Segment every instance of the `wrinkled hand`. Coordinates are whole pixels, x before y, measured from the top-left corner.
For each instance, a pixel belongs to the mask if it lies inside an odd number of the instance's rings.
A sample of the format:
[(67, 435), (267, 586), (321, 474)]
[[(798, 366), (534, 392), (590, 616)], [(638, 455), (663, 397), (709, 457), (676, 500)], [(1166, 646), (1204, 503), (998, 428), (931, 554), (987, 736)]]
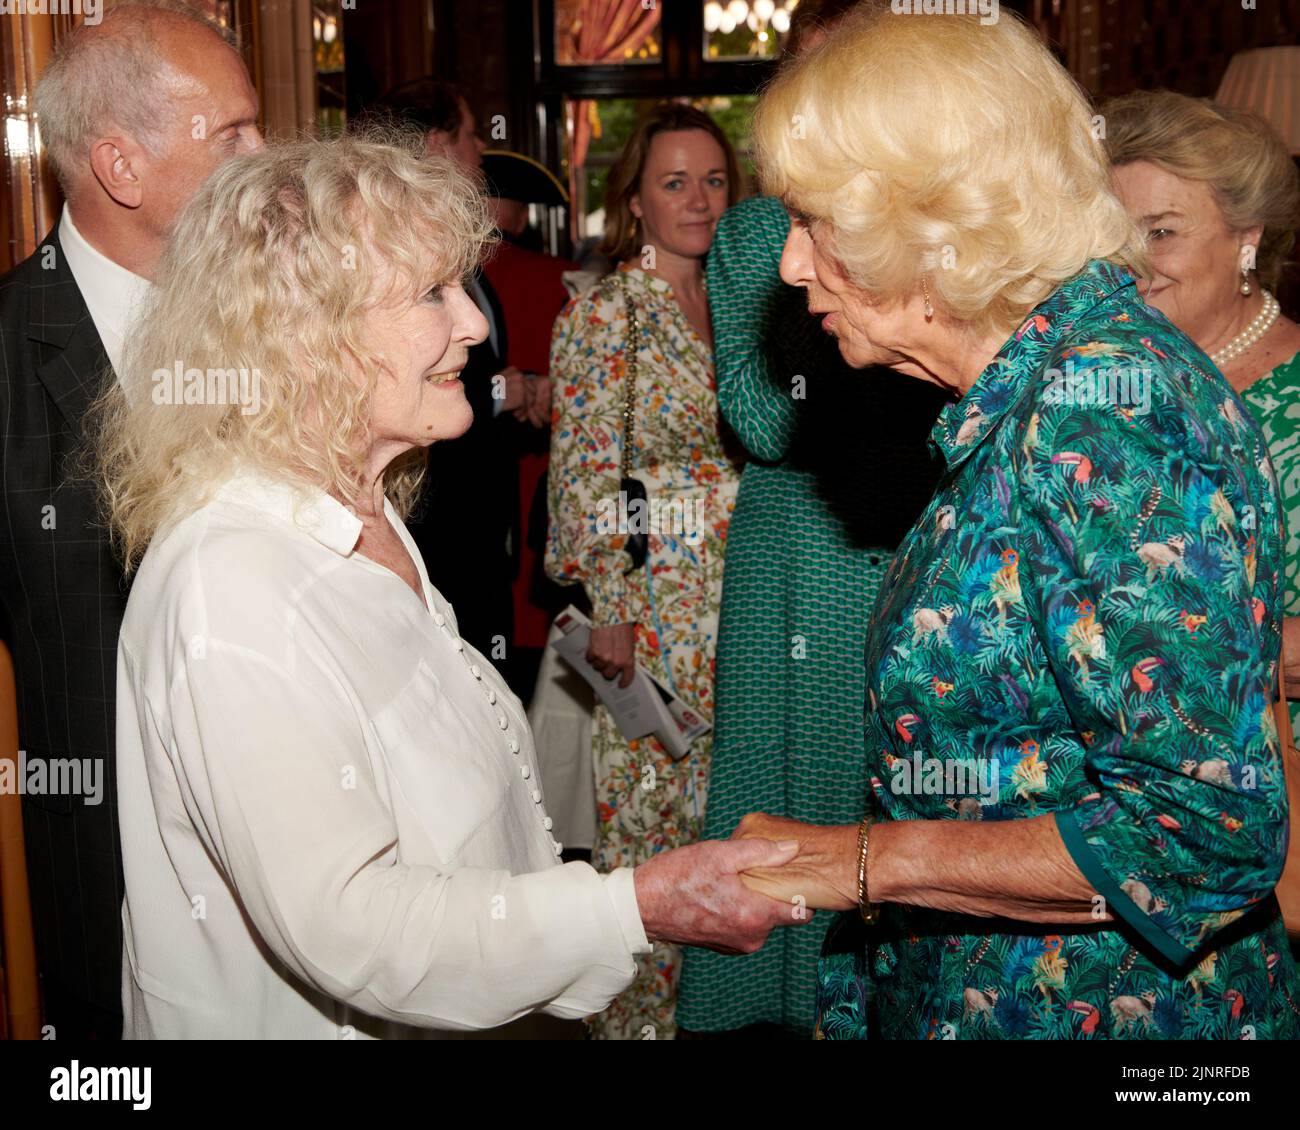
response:
[(780, 867), (763, 866), (747, 869), (740, 879), (752, 890), (786, 902), (802, 899), (802, 905), (815, 909), (846, 910), (857, 907), (857, 825), (835, 826), (813, 825), (760, 813), (752, 813), (745, 816), (732, 834), (732, 840), (741, 841), (757, 837), (773, 841), (798, 840), (800, 850), (791, 861)]
[(586, 659), (609, 680), (620, 676), (620, 687), (625, 688), (632, 683), (635, 667), (635, 636), (633, 623), (623, 623), (609, 626), (591, 628)]
[(748, 868), (778, 867), (793, 857), (797, 847), (792, 843), (784, 846), (759, 839), (702, 842), (658, 854), (635, 870), (636, 897), (648, 939), (705, 947), (726, 953), (752, 953), (759, 949), (775, 926), (800, 925), (813, 917), (802, 905), (770, 898), (750, 890), (737, 874)]

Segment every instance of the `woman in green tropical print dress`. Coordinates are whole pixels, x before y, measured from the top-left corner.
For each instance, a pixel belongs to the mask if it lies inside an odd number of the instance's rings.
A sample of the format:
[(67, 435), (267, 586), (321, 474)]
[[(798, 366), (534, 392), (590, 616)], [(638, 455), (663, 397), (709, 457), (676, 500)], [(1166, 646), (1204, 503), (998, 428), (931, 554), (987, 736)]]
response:
[[(1235, 393), (1193, 343), (1139, 296), (1132, 273), (1147, 270), (1140, 236), (1109, 189), (1109, 172), (1084, 99), (1034, 33), (1008, 14), (991, 27), (961, 16), (902, 21), (868, 12), (769, 89), (755, 122), (767, 183), (797, 212), (781, 275), (805, 289), (851, 365), (879, 361), (952, 390), (931, 438), (948, 467), (932, 503), (900, 548), (880, 594), (868, 637), (866, 723), (876, 822), (837, 829), (749, 816), (738, 833), (801, 839), (801, 855), (784, 869), (751, 875), (756, 887), (815, 906), (879, 914), (857, 950), (835, 937), (822, 962), (821, 1036), (911, 1038), (1300, 1038), (1300, 987), (1273, 892), (1286, 844), (1287, 800), (1273, 715), (1282, 607), (1282, 531), (1277, 486), (1263, 437)], [(906, 137), (886, 130), (910, 108)], [(801, 137), (789, 133), (791, 114), (802, 114)]]

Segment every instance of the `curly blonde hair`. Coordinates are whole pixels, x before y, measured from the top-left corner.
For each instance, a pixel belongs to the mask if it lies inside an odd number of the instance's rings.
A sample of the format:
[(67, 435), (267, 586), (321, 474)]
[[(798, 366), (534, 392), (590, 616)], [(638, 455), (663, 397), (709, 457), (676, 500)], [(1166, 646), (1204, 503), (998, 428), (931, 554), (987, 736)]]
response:
[(1039, 302), (1093, 259), (1109, 259), (1140, 271), (1146, 265), (1141, 237), (1113, 192), (1106, 158), (1084, 94), (1032, 30), (1005, 9), (996, 23), (984, 26), (978, 16), (894, 14), (889, 6), (872, 4), (848, 16), (824, 44), (784, 67), (760, 101), (754, 130), (764, 188), (810, 219), (852, 283), (885, 299), (909, 294), (927, 275), (931, 292), (951, 315), (978, 330), (1010, 331)]
[[(119, 376), (92, 409), (93, 457), (113, 538), (130, 572), (160, 528), (202, 507), (220, 484), (237, 472), (251, 470), (318, 489), (351, 504), (359, 495), (369, 443), (371, 398), (384, 363), (368, 342), (367, 318), (376, 304), (415, 302), (435, 284), (461, 280), (478, 262), (493, 228), (476, 186), (452, 161), (423, 155), (423, 137), (386, 129), (327, 141), (307, 139), (279, 144), (223, 164), (181, 213), (160, 264), (149, 307), (140, 316)], [(256, 411), (245, 401), (209, 394), (199, 403), (176, 403), (163, 376), (179, 370), (217, 373), (257, 372)], [(424, 449), (416, 449), (394, 461), (384, 474), (384, 492), (402, 516), (408, 513), (424, 471)]]
[(1278, 134), (1263, 120), (1247, 112), (1169, 91), (1141, 91), (1108, 101), (1100, 108), (1106, 124), (1106, 148), (1115, 167), (1146, 160), (1185, 180), (1202, 181), (1210, 187), (1230, 231), (1242, 231), (1257, 226), (1263, 229), (1256, 256), (1256, 271), (1266, 286), (1276, 287), (1300, 221), (1300, 173)]

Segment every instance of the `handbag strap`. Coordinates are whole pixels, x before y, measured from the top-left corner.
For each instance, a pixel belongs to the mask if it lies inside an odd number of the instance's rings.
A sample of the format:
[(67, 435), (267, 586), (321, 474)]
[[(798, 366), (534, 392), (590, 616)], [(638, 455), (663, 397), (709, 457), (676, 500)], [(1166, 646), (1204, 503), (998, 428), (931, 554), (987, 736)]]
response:
[(640, 343), (639, 323), (628, 285), (626, 272), (619, 270), (619, 282), (623, 293), (627, 328), (625, 346), (625, 368), (627, 381), (623, 414), (623, 431), (621, 455), (621, 478), (631, 478), (631, 461), (634, 439), (634, 413)]

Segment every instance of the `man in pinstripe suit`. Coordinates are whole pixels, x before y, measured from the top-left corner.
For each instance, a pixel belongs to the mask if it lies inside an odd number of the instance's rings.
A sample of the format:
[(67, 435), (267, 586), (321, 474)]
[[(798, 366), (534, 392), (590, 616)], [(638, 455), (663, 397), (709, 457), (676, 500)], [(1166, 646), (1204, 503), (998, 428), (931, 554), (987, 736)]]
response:
[(116, 649), (126, 587), (99, 520), (94, 483), (74, 475), (88, 408), (119, 365), (124, 343), (175, 214), (222, 159), (260, 146), (256, 98), (241, 61), (216, 28), (186, 10), (159, 3), (127, 3), (111, 9), (98, 26), (83, 25), (61, 44), (37, 85), (36, 104), (42, 137), (67, 201), (60, 222), (32, 256), (0, 280), (0, 595), (3, 633), (15, 655), (20, 735), (29, 771), (65, 759), (90, 760), (108, 787), (102, 804), (85, 794), (28, 788), (24, 797), (25, 840), (47, 1024), (56, 1038), (119, 1038), (121, 1030), (121, 872), (113, 759)]

